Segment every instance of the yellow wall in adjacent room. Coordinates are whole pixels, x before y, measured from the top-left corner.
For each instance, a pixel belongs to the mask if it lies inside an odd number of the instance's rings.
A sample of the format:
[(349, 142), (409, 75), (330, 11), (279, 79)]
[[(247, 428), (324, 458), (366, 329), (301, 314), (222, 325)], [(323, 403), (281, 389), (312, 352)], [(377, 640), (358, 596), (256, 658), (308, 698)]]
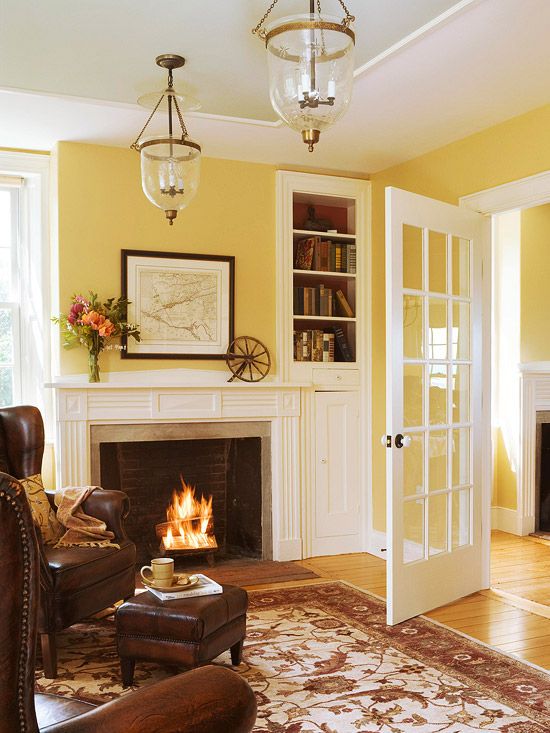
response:
[[(120, 148), (62, 142), (54, 149), (58, 214), (59, 305), (66, 310), (73, 293), (97, 292), (103, 298), (120, 295), (121, 249), (137, 249), (235, 256), (235, 335), (253, 335), (264, 342), (275, 356), (275, 167), (267, 165), (203, 158), (199, 191), (189, 208), (179, 213), (173, 227), (169, 226), (162, 211), (148, 202), (141, 189), (139, 155), (133, 151)], [(100, 359), (102, 372), (183, 367), (193, 369), (226, 369), (222, 360), (123, 360), (117, 352), (104, 352)], [(87, 351), (77, 347), (60, 353), (60, 374), (83, 373), (87, 371)]]
[(521, 297), (520, 350), (522, 362), (550, 361), (550, 325), (548, 315), (550, 279), (550, 204), (521, 211)]
[(384, 197), (385, 186), (394, 186), (455, 204), (461, 196), (535, 174), (550, 169), (550, 104), (529, 113), (482, 131), (469, 137), (372, 176), (373, 215), (372, 302), (374, 318), (372, 322), (373, 358), (373, 520), (376, 529), (383, 530), (385, 526), (385, 450), (380, 446), (379, 437), (386, 432), (385, 413), (385, 213)]

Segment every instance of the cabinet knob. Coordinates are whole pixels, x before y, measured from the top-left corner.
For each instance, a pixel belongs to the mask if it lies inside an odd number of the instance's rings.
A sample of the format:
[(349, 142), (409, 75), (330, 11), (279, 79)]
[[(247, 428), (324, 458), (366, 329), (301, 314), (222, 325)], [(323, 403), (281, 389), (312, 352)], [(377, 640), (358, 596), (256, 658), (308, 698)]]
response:
[(339, 382), (343, 381), (342, 380), (342, 375), (337, 375), (336, 377), (336, 381)]
[(327, 458), (322, 458), (321, 460), (320, 458), (320, 463), (322, 464), (326, 464), (327, 462)]

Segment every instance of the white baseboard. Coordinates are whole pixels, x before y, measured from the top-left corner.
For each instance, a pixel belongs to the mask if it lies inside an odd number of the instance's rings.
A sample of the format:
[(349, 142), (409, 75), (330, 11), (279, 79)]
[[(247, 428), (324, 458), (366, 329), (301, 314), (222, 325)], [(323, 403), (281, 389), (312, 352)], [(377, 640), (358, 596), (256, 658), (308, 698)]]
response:
[(386, 533), (375, 530), (371, 530), (369, 538), (368, 549), (367, 551), (371, 554), (383, 559), (387, 559), (386, 542)]
[(276, 546), (273, 559), (279, 561), (286, 561), (299, 560), (303, 558), (302, 547), (302, 539), (291, 539), (289, 540), (280, 540)]
[(491, 509), (491, 528), (516, 535), (528, 534), (530, 532), (524, 532), (522, 525), (521, 518), (518, 511), (503, 507), (493, 506)]

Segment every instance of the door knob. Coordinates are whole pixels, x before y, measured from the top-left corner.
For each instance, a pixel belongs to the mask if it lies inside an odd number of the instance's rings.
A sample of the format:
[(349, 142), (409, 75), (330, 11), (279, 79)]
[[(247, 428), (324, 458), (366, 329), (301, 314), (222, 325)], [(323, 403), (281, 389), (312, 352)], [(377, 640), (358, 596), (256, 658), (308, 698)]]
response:
[(395, 442), (394, 440), (395, 447), (399, 449), (403, 447), (409, 447), (412, 442), (412, 437), (398, 433), (395, 437)]

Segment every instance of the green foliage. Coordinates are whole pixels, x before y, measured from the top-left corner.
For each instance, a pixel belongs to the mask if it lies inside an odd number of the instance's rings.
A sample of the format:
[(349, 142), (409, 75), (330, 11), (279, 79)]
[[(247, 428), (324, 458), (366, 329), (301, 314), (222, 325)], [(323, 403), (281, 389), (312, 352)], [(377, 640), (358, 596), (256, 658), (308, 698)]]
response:
[(84, 345), (90, 353), (98, 354), (106, 348), (114, 348), (120, 350), (125, 347), (111, 344), (112, 340), (121, 336), (134, 338), (136, 341), (140, 341), (139, 325), (127, 323), (127, 313), (129, 302), (125, 297), (110, 298), (103, 302), (98, 299), (98, 294), (90, 291), (88, 299), (78, 294), (73, 296), (69, 313), (52, 318), (52, 321), (60, 326), (64, 341), (63, 346), (68, 349), (78, 345)]

